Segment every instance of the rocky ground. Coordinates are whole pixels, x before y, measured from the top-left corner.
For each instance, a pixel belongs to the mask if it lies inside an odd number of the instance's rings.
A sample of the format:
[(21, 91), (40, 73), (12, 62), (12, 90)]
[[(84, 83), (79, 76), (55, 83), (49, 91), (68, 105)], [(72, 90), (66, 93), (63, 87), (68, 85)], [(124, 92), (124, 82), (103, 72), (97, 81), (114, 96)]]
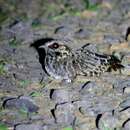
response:
[[(130, 70), (130, 19), (130, 0), (68, 0), (16, 0), (0, 0), (0, 107), (0, 130), (130, 130), (130, 76), (129, 78)], [(102, 53), (113, 54), (122, 60), (122, 64), (125, 65), (125, 69), (120, 72), (114, 73), (115, 72), (107, 73), (98, 78), (84, 77), (78, 77), (73, 84), (64, 84), (62, 85), (55, 82), (51, 82), (43, 70), (39, 61), (37, 52), (29, 45), (40, 38), (50, 37), (61, 39), (65, 39), (73, 41), (68, 45), (72, 48), (75, 49), (80, 47), (87, 43), (90, 43), (90, 49)]]

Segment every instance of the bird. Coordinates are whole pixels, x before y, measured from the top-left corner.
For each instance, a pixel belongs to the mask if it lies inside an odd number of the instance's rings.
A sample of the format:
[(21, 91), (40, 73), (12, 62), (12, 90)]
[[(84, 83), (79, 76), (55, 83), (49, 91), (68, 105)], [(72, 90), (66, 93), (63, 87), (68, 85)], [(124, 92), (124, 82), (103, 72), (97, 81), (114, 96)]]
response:
[(116, 71), (121, 69), (124, 68), (124, 67), (119, 59), (113, 55), (102, 54), (95, 52), (91, 51), (88, 47), (89, 44), (85, 44), (85, 45), (75, 50), (68, 46), (68, 42), (67, 40), (48, 38), (41, 38), (43, 39), (36, 40), (31, 46), (35, 47), (39, 54), (39, 60), (44, 70), (47, 74), (49, 76), (53, 79), (64, 81), (68, 83), (72, 83), (77, 76), (77, 75), (92, 76), (100, 76), (102, 73), (107, 72), (111, 72), (112, 70)]
[(35, 47), (39, 54), (39, 60), (43, 67), (43, 68), (48, 75), (54, 79), (61, 80), (64, 82), (70, 83), (71, 82), (75, 79), (76, 75), (77, 63), (75, 63), (76, 61), (75, 56), (71, 48), (66, 45), (66, 41), (65, 40), (61, 40), (48, 38), (46, 39), (41, 39), (34, 42), (31, 46)]

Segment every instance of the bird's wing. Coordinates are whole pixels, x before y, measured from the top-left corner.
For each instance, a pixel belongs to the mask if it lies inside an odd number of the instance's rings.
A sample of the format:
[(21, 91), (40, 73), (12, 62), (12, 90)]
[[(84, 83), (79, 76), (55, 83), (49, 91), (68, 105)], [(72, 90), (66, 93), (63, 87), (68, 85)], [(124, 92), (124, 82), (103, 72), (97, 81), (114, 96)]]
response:
[(104, 72), (107, 71), (111, 70), (112, 69), (116, 71), (118, 69), (124, 66), (121, 65), (121, 61), (119, 60), (115, 57), (111, 55), (101, 54), (97, 53), (93, 51), (93, 52), (88, 49), (87, 46), (84, 46), (82, 47), (75, 52), (77, 58), (77, 62), (79, 63), (81, 71), (85, 74), (88, 75), (99, 75)]

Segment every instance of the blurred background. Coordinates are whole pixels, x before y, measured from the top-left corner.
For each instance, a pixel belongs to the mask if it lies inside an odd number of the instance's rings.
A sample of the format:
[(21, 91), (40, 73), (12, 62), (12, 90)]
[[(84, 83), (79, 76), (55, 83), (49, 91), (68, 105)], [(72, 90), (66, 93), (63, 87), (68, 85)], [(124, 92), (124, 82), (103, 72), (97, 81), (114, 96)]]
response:
[[(129, 99), (130, 91), (130, 77), (126, 75), (130, 75), (130, 0), (0, 0), (0, 130), (77, 130), (97, 130), (97, 126), (102, 130), (126, 130), (130, 130), (130, 97)], [(86, 83), (76, 82), (68, 87), (65, 86), (61, 89), (54, 84), (48, 84), (50, 80), (42, 68), (36, 50), (30, 47), (31, 43), (38, 39), (48, 37), (69, 40), (68, 44), (71, 48), (76, 49), (88, 43), (88, 48), (92, 51), (109, 54), (115, 54), (118, 58), (122, 60), (122, 64), (128, 66), (121, 72), (125, 75), (114, 75), (116, 73), (110, 73), (106, 76), (102, 77), (105, 81), (98, 82), (94, 80)]]

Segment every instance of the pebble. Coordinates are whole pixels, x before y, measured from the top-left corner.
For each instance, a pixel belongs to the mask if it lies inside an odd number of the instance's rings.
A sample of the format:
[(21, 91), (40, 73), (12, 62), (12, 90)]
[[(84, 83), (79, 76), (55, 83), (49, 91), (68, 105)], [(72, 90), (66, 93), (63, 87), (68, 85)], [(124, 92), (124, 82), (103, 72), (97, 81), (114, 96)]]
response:
[(126, 79), (121, 80), (122, 79), (117, 80), (113, 85), (114, 89), (115, 89), (123, 94), (125, 90), (126, 93), (126, 90), (125, 89), (130, 87), (130, 80), (128, 79), (124, 80)]
[(17, 130), (44, 130), (42, 126), (43, 125), (33, 124), (19, 124), (21, 125), (16, 125), (14, 129)]
[(124, 122), (122, 128), (123, 126), (122, 130), (129, 130), (130, 128), (130, 119), (128, 119)]
[(58, 89), (60, 90), (56, 89), (58, 90), (54, 90), (51, 96), (51, 98), (55, 101), (56, 105), (57, 103), (60, 104), (67, 102), (71, 101), (70, 100), (70, 97), (71, 93), (66, 89)]
[(56, 28), (54, 32), (56, 34), (60, 33), (62, 35), (66, 35), (71, 32), (73, 32), (73, 28), (70, 26), (60, 26)]
[(88, 29), (84, 30), (86, 29), (80, 29), (76, 32), (75, 32), (74, 36), (75, 34), (75, 38), (84, 39), (82, 38), (87, 39), (88, 39), (92, 33), (92, 31)]
[(119, 106), (123, 109), (128, 108), (126, 107), (130, 107), (130, 97), (127, 98), (123, 101), (121, 102)]
[(33, 33), (31, 29), (30, 23), (18, 22), (18, 23), (11, 27), (12, 28), (8, 28), (4, 30), (3, 29), (3, 33), (2, 31), (4, 37), (10, 39), (10, 38), (14, 38), (15, 37), (17, 42), (18, 40), (19, 42), (18, 41), (19, 45), (21, 42), (19, 41), (27, 41), (25, 40), (29, 41), (30, 38), (30, 42), (33, 37)]
[(90, 93), (96, 88), (97, 88), (96, 82), (93, 81), (89, 81), (85, 83), (82, 87), (80, 91), (81, 95), (87, 95), (85, 94)]
[(121, 36), (108, 35), (104, 35), (104, 43), (110, 44), (114, 44), (121, 43), (123, 41), (123, 37), (122, 39)]
[(13, 108), (21, 110), (22, 109), (27, 112), (30, 113), (37, 112), (39, 108), (39, 107), (35, 105), (32, 101), (32, 100), (29, 99), (31, 98), (24, 97), (21, 97), (17, 98), (10, 98), (4, 101), (3, 104), (4, 108), (13, 109)]
[(69, 125), (73, 124), (74, 118), (75, 120), (74, 109), (74, 105), (70, 103), (67, 103), (58, 105), (57, 106), (54, 112), (55, 114), (56, 121), (58, 124), (65, 125)]
[(92, 97), (91, 99), (87, 98), (86, 98), (85, 102), (84, 100), (80, 102), (79, 103), (79, 107), (82, 114), (86, 115), (90, 114), (88, 115), (96, 117), (98, 114), (113, 110), (115, 106), (113, 105), (115, 104), (110, 103), (111, 101), (111, 99), (106, 97), (98, 97), (96, 98)]
[(107, 112), (102, 115), (100, 120), (99, 121), (99, 129), (103, 130), (108, 129), (112, 129), (112, 130), (116, 129), (116, 128), (118, 125), (118, 121), (117, 117), (113, 116), (111, 111), (110, 111), (108, 112)]

